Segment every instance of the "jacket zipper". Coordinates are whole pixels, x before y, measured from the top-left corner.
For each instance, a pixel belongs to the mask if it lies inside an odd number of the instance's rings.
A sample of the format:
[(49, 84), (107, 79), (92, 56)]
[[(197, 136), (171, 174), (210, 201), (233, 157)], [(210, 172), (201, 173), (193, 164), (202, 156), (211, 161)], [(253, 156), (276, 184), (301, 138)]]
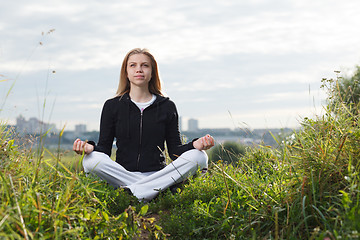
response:
[(141, 111), (140, 126), (140, 130), (139, 145), (139, 149), (137, 161), (137, 170), (139, 170), (139, 165), (141, 152), (142, 140), (142, 131), (143, 125), (142, 127), (143, 123), (143, 111)]

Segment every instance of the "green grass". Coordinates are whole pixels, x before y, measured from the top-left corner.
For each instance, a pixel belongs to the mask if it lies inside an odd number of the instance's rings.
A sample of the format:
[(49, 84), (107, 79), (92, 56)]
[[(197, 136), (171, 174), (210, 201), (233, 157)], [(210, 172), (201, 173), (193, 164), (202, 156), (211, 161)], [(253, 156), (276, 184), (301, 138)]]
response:
[[(1, 141), (0, 146), (0, 238), (9, 239), (131, 239), (135, 238), (172, 239), (326, 239), (356, 239), (360, 238), (359, 173), (360, 141), (359, 116), (348, 110), (340, 101), (337, 105), (325, 106), (326, 113), (313, 119), (302, 119), (301, 128), (291, 136), (277, 139), (279, 148), (261, 147), (247, 148), (244, 154), (238, 155), (230, 152), (224, 155), (233, 158), (226, 162), (216, 158), (219, 154), (214, 154), (207, 174), (192, 178), (174, 194), (167, 190), (148, 204), (140, 203), (132, 196), (121, 190), (115, 190), (103, 182), (95, 178), (85, 176), (81, 169), (81, 156), (74, 154), (71, 150), (61, 151), (48, 151), (42, 148), (34, 153), (15, 145), (11, 136), (4, 128), (0, 128)], [(328, 82), (330, 88), (334, 88), (333, 82)]]
[[(115, 190), (97, 179), (85, 176), (83, 172), (77, 171), (75, 167), (70, 170), (69, 166), (73, 166), (72, 163), (63, 164), (62, 159), (48, 153), (49, 158), (42, 152), (39, 156), (13, 145), (13, 140), (7, 140), (2, 127), (0, 150), (1, 161), (0, 182), (0, 239), (7, 239), (118, 239), (131, 239), (140, 232), (141, 227), (147, 226), (150, 235), (161, 235), (160, 228), (153, 224), (148, 218), (144, 217), (147, 211), (147, 206), (140, 206), (134, 198), (119, 190)], [(120, 202), (113, 202), (122, 195)], [(133, 203), (137, 204), (138, 208), (130, 206)], [(80, 162), (81, 158), (77, 157), (76, 161)]]

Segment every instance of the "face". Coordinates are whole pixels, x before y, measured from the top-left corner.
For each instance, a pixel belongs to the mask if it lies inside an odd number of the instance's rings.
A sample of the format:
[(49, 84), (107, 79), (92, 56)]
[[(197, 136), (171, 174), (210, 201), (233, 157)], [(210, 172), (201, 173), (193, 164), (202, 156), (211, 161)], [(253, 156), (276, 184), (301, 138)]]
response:
[(151, 61), (149, 57), (147, 55), (143, 54), (134, 54), (129, 57), (127, 64), (127, 76), (130, 82), (130, 88), (131, 86), (144, 87), (148, 87), (148, 84), (151, 78), (152, 70)]

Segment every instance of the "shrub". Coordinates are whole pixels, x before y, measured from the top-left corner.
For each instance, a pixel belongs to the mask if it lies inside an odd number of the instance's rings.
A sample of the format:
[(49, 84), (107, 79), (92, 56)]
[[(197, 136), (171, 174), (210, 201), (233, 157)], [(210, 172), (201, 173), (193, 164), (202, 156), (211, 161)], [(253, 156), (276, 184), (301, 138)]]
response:
[(354, 115), (359, 115), (360, 91), (360, 66), (356, 66), (355, 72), (353, 76), (338, 76), (336, 80), (332, 79), (328, 79), (324, 78), (323, 81), (323, 87), (328, 90), (328, 103), (333, 113), (337, 113), (338, 111), (345, 110), (349, 112)]
[(246, 147), (245, 146), (235, 142), (229, 141), (227, 141), (222, 144), (219, 144), (215, 146), (210, 150), (209, 157), (210, 161), (216, 162), (220, 160), (226, 163), (236, 163), (239, 159), (240, 157), (244, 155), (246, 151)]

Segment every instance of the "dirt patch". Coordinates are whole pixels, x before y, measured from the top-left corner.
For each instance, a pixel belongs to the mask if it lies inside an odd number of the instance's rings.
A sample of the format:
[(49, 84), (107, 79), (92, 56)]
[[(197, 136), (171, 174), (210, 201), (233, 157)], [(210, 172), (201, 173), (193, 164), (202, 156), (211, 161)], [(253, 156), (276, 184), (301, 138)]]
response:
[(155, 231), (156, 228), (155, 227), (156, 223), (159, 221), (160, 217), (161, 216), (157, 213), (152, 213), (150, 214), (145, 216), (142, 221), (139, 235), (134, 238), (136, 240), (147, 239), (151, 239), (151, 232)]

